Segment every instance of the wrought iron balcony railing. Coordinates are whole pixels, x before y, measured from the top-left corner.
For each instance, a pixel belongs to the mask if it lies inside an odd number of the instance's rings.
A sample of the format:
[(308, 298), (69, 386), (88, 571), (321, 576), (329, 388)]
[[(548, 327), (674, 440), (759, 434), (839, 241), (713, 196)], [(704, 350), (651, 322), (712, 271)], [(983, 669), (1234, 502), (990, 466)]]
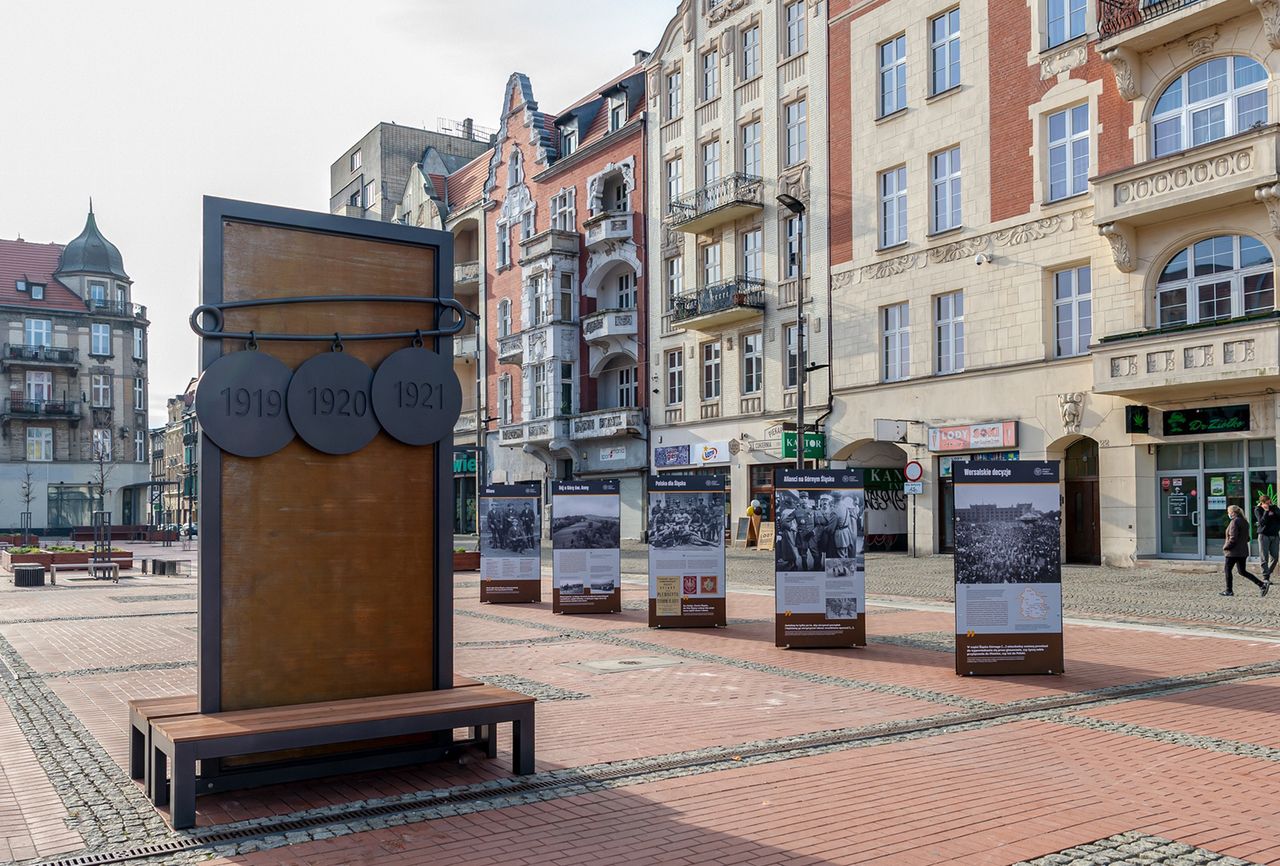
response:
[(18, 415), (48, 417), (79, 417), (79, 404), (75, 402), (18, 398), (6, 398), (4, 409), (5, 415)]
[(106, 315), (128, 317), (138, 319), (146, 319), (148, 314), (145, 306), (117, 300), (94, 298), (90, 298), (88, 304), (90, 311)]
[(715, 313), (739, 309), (765, 310), (764, 281), (757, 278), (739, 277), (728, 282), (704, 288), (677, 296), (673, 300), (672, 317), (674, 322), (681, 322)]
[(760, 206), (763, 181), (761, 177), (740, 173), (733, 173), (673, 200), (668, 204), (668, 218), (671, 225), (675, 227), (691, 222), (718, 210), (735, 205)]
[(78, 364), (78, 349), (72, 348), (56, 347), (37, 345), (6, 343), (4, 347), (3, 360), (20, 362), (74, 365)]
[(1164, 15), (1204, 1), (1199, 0), (1122, 0), (1100, 0), (1099, 11), (1099, 36), (1105, 39)]

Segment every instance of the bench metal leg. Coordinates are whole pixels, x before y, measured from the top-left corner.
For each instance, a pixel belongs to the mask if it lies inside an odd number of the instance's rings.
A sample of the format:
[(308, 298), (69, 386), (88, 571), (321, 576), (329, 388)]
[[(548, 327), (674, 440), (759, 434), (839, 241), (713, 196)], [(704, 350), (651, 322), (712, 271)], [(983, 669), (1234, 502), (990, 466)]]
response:
[(129, 757), (131, 778), (137, 780), (145, 778), (145, 767), (147, 743), (143, 732), (135, 725), (131, 723), (130, 748)]
[(194, 751), (181, 744), (176, 744), (172, 772), (171, 792), (172, 796), (170, 807), (172, 829), (185, 829), (196, 826), (196, 794), (195, 787), (196, 779)]
[(535, 748), (533, 714), (531, 712), (512, 722), (512, 738), (513, 770), (518, 775), (527, 775), (534, 773), (535, 755)]
[(168, 762), (167, 757), (161, 749), (153, 745), (151, 749), (151, 763), (148, 782), (148, 794), (154, 805), (158, 807), (168, 804), (170, 794), (167, 776), (167, 770)]
[(498, 752), (497, 733), (497, 724), (491, 724), (479, 728), (482, 732), (482, 741), (485, 747), (486, 756), (490, 758), (495, 758)]

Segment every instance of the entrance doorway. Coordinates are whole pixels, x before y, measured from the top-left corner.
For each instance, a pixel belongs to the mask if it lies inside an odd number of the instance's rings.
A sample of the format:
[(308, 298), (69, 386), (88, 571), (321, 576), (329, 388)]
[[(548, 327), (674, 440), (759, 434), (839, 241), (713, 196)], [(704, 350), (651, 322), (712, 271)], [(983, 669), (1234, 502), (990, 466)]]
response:
[(1234, 440), (1223, 442), (1190, 443), (1157, 446), (1157, 485), (1158, 521), (1161, 555), (1172, 558), (1211, 559), (1219, 557), (1227, 523), (1227, 508), (1232, 505), (1240, 505), (1252, 524), (1252, 508), (1260, 495), (1274, 496), (1276, 484), (1276, 449), (1274, 440)]
[(1100, 516), (1098, 470), (1099, 455), (1097, 442), (1087, 437), (1068, 447), (1065, 456), (1065, 480), (1066, 562), (1071, 564), (1101, 565), (1100, 540)]

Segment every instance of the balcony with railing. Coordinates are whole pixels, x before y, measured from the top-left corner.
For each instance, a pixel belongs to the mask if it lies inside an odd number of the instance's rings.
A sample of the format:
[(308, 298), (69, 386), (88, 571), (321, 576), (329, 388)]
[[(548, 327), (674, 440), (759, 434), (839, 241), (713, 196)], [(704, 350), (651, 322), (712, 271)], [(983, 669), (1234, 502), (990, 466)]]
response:
[(522, 446), (526, 444), (558, 447), (569, 442), (569, 419), (564, 417), (554, 417), (502, 425), (499, 429), (499, 444), (508, 447)]
[(606, 211), (590, 217), (582, 223), (585, 233), (585, 241), (589, 250), (610, 242), (623, 242), (633, 239), (633, 214), (629, 212), (618, 212)]
[(714, 331), (735, 323), (762, 318), (766, 306), (763, 280), (745, 277), (739, 277), (728, 282), (704, 288), (677, 296), (673, 300), (672, 320), (675, 326), (704, 331)]
[(497, 344), (497, 354), (499, 362), (516, 364), (520, 363), (523, 357), (523, 336), (518, 333), (499, 337)]
[(1099, 21), (1100, 51), (1120, 49), (1142, 52), (1251, 11), (1263, 12), (1261, 3), (1244, 0), (1100, 0), (1098, 8)]
[(570, 429), (570, 435), (573, 440), (581, 440), (607, 438), (629, 435), (641, 435), (644, 429), (643, 412), (636, 408), (611, 408), (582, 413), (573, 418)]
[(142, 320), (147, 319), (147, 308), (143, 305), (135, 304), (123, 301), (98, 298), (91, 298), (87, 301), (90, 312), (99, 315), (124, 317)]
[(614, 338), (636, 338), (638, 313), (633, 309), (618, 310), (602, 310), (582, 318), (582, 335), (588, 342), (608, 340)]
[(521, 263), (530, 262), (550, 255), (577, 256), (580, 252), (580, 236), (577, 232), (558, 229), (548, 229), (520, 242), (522, 254)]
[(21, 344), (5, 343), (0, 361), (6, 367), (11, 365), (49, 367), (79, 367), (78, 349), (73, 348)]
[(668, 206), (667, 221), (671, 227), (690, 233), (703, 233), (717, 226), (727, 224), (759, 212), (763, 209), (762, 197), (763, 181), (760, 177), (735, 172), (671, 201)]
[(480, 261), (469, 261), (455, 264), (454, 269), (454, 287), (474, 285), (478, 284), (480, 278), (481, 266)]
[(13, 418), (80, 419), (80, 406), (78, 402), (70, 401), (43, 400), (23, 398), (7, 398), (4, 403), (3, 415), (6, 419)]

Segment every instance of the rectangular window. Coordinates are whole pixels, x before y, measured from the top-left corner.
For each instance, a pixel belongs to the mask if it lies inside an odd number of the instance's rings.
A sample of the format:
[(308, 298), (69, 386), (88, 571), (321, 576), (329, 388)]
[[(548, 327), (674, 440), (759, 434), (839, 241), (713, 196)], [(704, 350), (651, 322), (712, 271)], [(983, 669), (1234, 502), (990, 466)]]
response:
[(24, 341), (28, 346), (51, 347), (52, 328), (51, 320), (45, 319), (26, 319), (24, 325)]
[(790, 57), (804, 51), (806, 47), (806, 39), (804, 5), (803, 0), (797, 0), (786, 5), (784, 11), (786, 56)]
[(622, 367), (617, 374), (617, 406), (622, 407), (628, 407), (633, 408), (637, 406), (638, 388), (638, 367)]
[(931, 94), (937, 94), (958, 86), (960, 82), (960, 9), (956, 8), (935, 18), (930, 21), (931, 49)]
[(361, 206), (361, 193), (359, 189), (357, 189), (351, 193), (348, 200), (348, 206), (357, 208)]
[(683, 259), (678, 256), (666, 260), (665, 274), (666, 278), (666, 302), (665, 311), (671, 311), (674, 306), (674, 299), (683, 292)]
[(369, 181), (364, 185), (363, 192), (363, 206), (366, 208), (372, 207), (374, 202), (375, 188), (375, 181)]
[(44, 300), (45, 284), (31, 283), (28, 286), (32, 300)]
[(905, 165), (881, 173), (879, 177), (880, 225), (880, 246), (885, 249), (907, 241), (907, 179)]
[(538, 364), (532, 368), (534, 417), (539, 418), (547, 417), (550, 413), (549, 396), (547, 382), (547, 370), (545, 364)]
[(666, 399), (667, 405), (680, 405), (683, 401), (683, 349), (679, 349), (666, 352)]
[(1087, 192), (1090, 156), (1088, 104), (1083, 104), (1048, 116), (1049, 201), (1055, 201)]
[(964, 370), (964, 341), (963, 292), (956, 292), (940, 296), (936, 300), (936, 330), (937, 372), (944, 375)]
[(741, 276), (758, 280), (763, 278), (762, 228), (756, 228), (743, 233), (741, 237)]
[(807, 256), (804, 256), (802, 246), (807, 247), (807, 215), (791, 215), (786, 222), (786, 257), (784, 265), (784, 279), (794, 279), (798, 277), (802, 267), (807, 273), (808, 269)]
[(502, 299), (498, 305), (498, 334), (500, 337), (509, 336), (512, 332), (511, 303), (509, 299)]
[(26, 399), (33, 402), (42, 403), (53, 399), (53, 384), (52, 373), (47, 371), (28, 371), (25, 375)]
[(105, 304), (107, 297), (107, 287), (105, 283), (97, 282), (91, 282), (89, 285), (89, 297), (92, 305), (99, 307)]
[(789, 325), (784, 328), (785, 342), (785, 354), (783, 384), (786, 390), (797, 388), (799, 365), (797, 342), (797, 325)]
[(701, 348), (702, 362), (702, 391), (701, 396), (704, 401), (718, 400), (721, 395), (721, 345), (719, 341), (703, 343)]
[(536, 234), (535, 215), (534, 211), (528, 210), (522, 214), (521, 221), (521, 241), (527, 241)]
[(883, 369), (882, 373), (884, 381), (900, 381), (909, 377), (910, 354), (909, 327), (909, 306), (906, 302), (883, 308), (882, 322), (883, 338)]
[(562, 127), (560, 131), (560, 157), (566, 157), (572, 154), (577, 148), (578, 132), (576, 128)]
[(507, 267), (511, 265), (510, 225), (499, 225), (497, 228), (497, 258), (499, 267)]
[(1066, 357), (1087, 354), (1091, 338), (1091, 271), (1087, 266), (1057, 272), (1053, 275), (1054, 289), (1055, 357)]
[(28, 427), (26, 431), (26, 460), (32, 462), (51, 462), (53, 458), (53, 433), (52, 428)]
[(720, 178), (720, 143), (717, 139), (703, 143), (701, 147), (702, 169), (702, 183), (707, 186)]
[(668, 74), (666, 82), (666, 94), (667, 120), (673, 119), (680, 116), (682, 108), (681, 91), (681, 74), (678, 70)]
[(721, 249), (719, 243), (713, 243), (702, 248), (703, 268), (703, 286), (707, 287), (719, 284), (722, 278), (721, 259)]
[(91, 342), (90, 355), (107, 356), (111, 355), (111, 329), (108, 323), (91, 323)]
[(92, 406), (96, 408), (107, 408), (112, 405), (111, 382), (111, 374), (93, 374), (91, 378)]
[(677, 200), (682, 192), (682, 161), (679, 157), (668, 161), (665, 167), (666, 189), (668, 205)]
[(962, 223), (961, 190), (961, 158), (959, 146), (935, 154), (931, 157), (932, 213), (932, 232), (936, 233), (959, 227)]
[(510, 375), (505, 374), (499, 378), (498, 385), (499, 417), (502, 424), (508, 424), (512, 423), (513, 413), (512, 380)]
[(144, 336), (145, 334), (144, 329), (136, 326), (133, 330), (133, 358), (138, 359), (143, 359), (145, 355), (144, 347), (145, 343)]
[(610, 101), (610, 111), (609, 116), (611, 132), (619, 130), (626, 123), (626, 102), (624, 97), (613, 97)]
[(552, 314), (551, 296), (547, 277), (542, 274), (538, 274), (531, 278), (528, 291), (533, 311), (533, 326), (543, 325), (550, 321)]
[(742, 382), (742, 393), (746, 395), (759, 393), (762, 389), (763, 383), (763, 335), (759, 332), (742, 335), (740, 339), (741, 351), (741, 359), (743, 375)]
[(879, 63), (879, 110), (880, 116), (892, 114), (906, 107), (906, 38), (904, 34), (878, 45)]
[(112, 430), (109, 428), (97, 428), (93, 430), (92, 439), (92, 454), (94, 460), (110, 461), (112, 458)]
[(1047, 18), (1048, 32), (1047, 31), (1048, 47), (1053, 47), (1085, 34), (1086, 21), (1087, 0), (1048, 0)]
[(551, 226), (556, 229), (567, 231), (576, 231), (576, 214), (575, 207), (576, 189), (571, 187), (563, 190), (551, 199)]
[(134, 437), (135, 453), (134, 460), (139, 463), (143, 463), (147, 461), (146, 454), (146, 437), (144, 431), (137, 430)]
[(761, 57), (760, 30), (759, 26), (754, 26), (742, 32), (742, 81), (748, 81), (761, 73)]
[(786, 165), (791, 166), (803, 161), (807, 158), (807, 106), (804, 98), (786, 106), (785, 111), (786, 133)]
[(134, 382), (134, 406), (137, 411), (146, 411), (145, 400), (145, 379), (142, 377), (135, 377)]
[(718, 53), (713, 50), (702, 55), (702, 100), (707, 101), (717, 98), (719, 94), (718, 87), (719, 82), (718, 61)]
[(617, 276), (617, 308), (627, 310), (636, 308), (636, 288), (634, 274), (628, 272)]
[(560, 273), (559, 313), (560, 321), (571, 322), (576, 320), (573, 297), (573, 287), (574, 279), (572, 273)]
[(574, 411), (573, 403), (574, 387), (574, 369), (572, 363), (560, 363), (560, 390), (559, 415), (571, 415)]
[(742, 170), (744, 174), (754, 177), (762, 177), (762, 126), (760, 121), (747, 124), (742, 127)]
[(362, 153), (361, 149), (356, 149), (350, 156), (350, 171), (354, 172), (358, 170), (362, 167)]

